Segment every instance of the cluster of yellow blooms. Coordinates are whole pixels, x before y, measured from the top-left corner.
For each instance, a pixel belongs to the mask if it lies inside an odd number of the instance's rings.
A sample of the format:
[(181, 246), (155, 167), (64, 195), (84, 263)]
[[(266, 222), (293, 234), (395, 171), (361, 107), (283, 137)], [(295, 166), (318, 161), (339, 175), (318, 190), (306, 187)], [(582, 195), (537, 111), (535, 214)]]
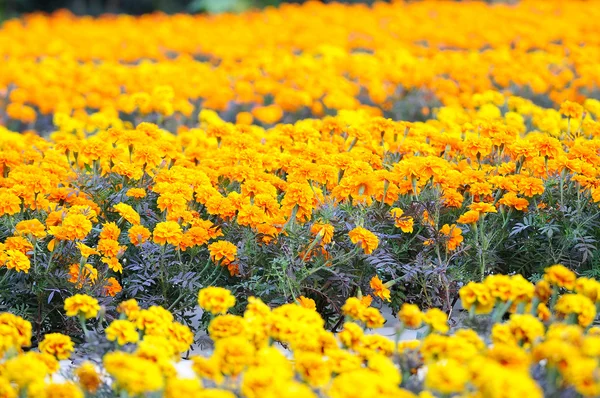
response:
[[(193, 336), (189, 328), (174, 321), (170, 312), (157, 306), (142, 310), (134, 299), (119, 305), (120, 318), (111, 322), (104, 330), (105, 339), (114, 342), (113, 350), (104, 355), (101, 369), (88, 362), (73, 369), (65, 382), (52, 382), (52, 376), (59, 368), (58, 360), (69, 359), (75, 347), (69, 336), (58, 333), (47, 334), (38, 347), (39, 351), (22, 351), (31, 345), (31, 323), (6, 312), (0, 315), (0, 342), (4, 359), (0, 367), (0, 392), (3, 397), (74, 397), (93, 396), (102, 388), (109, 388), (117, 396), (214, 397), (291, 397), (306, 398), (329, 396), (334, 398), (371, 397), (425, 398), (434, 397), (542, 397), (543, 393), (573, 389), (583, 396), (598, 396), (600, 389), (598, 358), (600, 354), (600, 328), (589, 326), (596, 316), (596, 307), (600, 301), (600, 283), (592, 279), (580, 278), (560, 264), (547, 269), (543, 279), (534, 285), (517, 276), (492, 275), (482, 283), (465, 286), (460, 292), (464, 308), (478, 307), (477, 312), (511, 312), (506, 320), (496, 317), (489, 333), (469, 328), (450, 328), (445, 312), (435, 308), (422, 312), (417, 305), (404, 304), (398, 315), (400, 321), (395, 339), (366, 331), (383, 327), (384, 317), (364, 299), (350, 298), (342, 308), (347, 320), (337, 335), (323, 328), (325, 324), (309, 298), (271, 308), (257, 298), (251, 298), (242, 316), (226, 314), (236, 301), (228, 289), (216, 287), (203, 288), (197, 297), (200, 307), (213, 315), (208, 332), (215, 345), (211, 356), (192, 356), (191, 363), (197, 378), (181, 378), (173, 365), (191, 345)], [(89, 319), (98, 315), (98, 302), (89, 296), (78, 296), (65, 301), (66, 315)], [(422, 336), (415, 340), (398, 340), (403, 328), (423, 328)], [(534, 378), (535, 373), (547, 376)]]
[[(424, 122), (397, 122), (356, 111), (341, 111), (339, 116), (297, 121), (294, 125), (282, 124), (269, 129), (225, 122), (212, 111), (202, 110), (198, 128), (180, 128), (175, 135), (146, 122), (133, 129), (110, 128), (88, 135), (59, 130), (46, 139), (30, 134), (11, 133), (1, 127), (0, 144), (0, 218), (8, 221), (13, 234), (0, 243), (0, 263), (10, 270), (27, 273), (37, 252), (69, 251), (74, 259), (67, 266), (74, 286), (101, 283), (106, 295), (114, 295), (122, 289), (116, 276), (123, 271), (124, 254), (149, 242), (181, 251), (206, 246), (212, 260), (237, 275), (237, 246), (228, 240), (226, 224), (252, 229), (262, 245), (276, 242), (290, 220), (309, 225), (315, 241), (303, 258), (327, 255), (334, 239), (340, 239), (323, 209), (351, 204), (358, 208), (375, 204), (389, 206), (389, 218), (400, 231), (411, 234), (416, 224), (436, 231), (425, 244), (441, 238), (449, 252), (457, 249), (463, 241), (463, 225), (475, 228), (492, 214), (505, 218), (534, 209), (563, 206), (556, 197), (542, 197), (548, 186), (560, 185), (561, 191), (574, 193), (588, 201), (600, 201), (598, 172), (600, 141), (600, 101), (589, 99), (582, 105), (566, 101), (559, 111), (543, 108), (525, 99), (490, 91), (476, 97), (480, 105), (474, 109), (440, 107), (436, 117)], [(425, 212), (409, 215), (397, 205), (402, 198), (416, 198), (425, 193), (436, 193), (441, 204), (448, 209), (457, 208), (461, 214), (451, 223), (440, 224), (439, 216)], [(379, 237), (358, 217), (347, 238), (369, 255), (379, 246)], [(89, 191), (89, 181), (109, 181), (117, 198), (111, 203)], [(157, 210), (159, 219), (143, 208)]]
[[(96, 19), (76, 17), (64, 11), (49, 16), (36, 14), (4, 23), (0, 31), (0, 93), (7, 96), (6, 113), (0, 116), (28, 124), (52, 114), (56, 124), (69, 129), (120, 127), (119, 112), (140, 117), (153, 113), (176, 120), (189, 119), (199, 107), (236, 113), (237, 120), (247, 123), (255, 119), (268, 125), (280, 121), (288, 114), (320, 115), (343, 109), (390, 110), (410, 92), (422, 92), (424, 98), (414, 103), (427, 114), (435, 97), (445, 104), (475, 105), (472, 94), (499, 88), (547, 96), (555, 102), (581, 100), (600, 85), (596, 61), (600, 52), (599, 28), (594, 22), (600, 15), (594, 1), (556, 1), (532, 0), (513, 5), (489, 5), (482, 2), (380, 2), (370, 8), (364, 5), (326, 5), (316, 2), (236, 15), (204, 16), (154, 14), (140, 17), (106, 16)], [(503, 26), (498, 31), (488, 26)]]

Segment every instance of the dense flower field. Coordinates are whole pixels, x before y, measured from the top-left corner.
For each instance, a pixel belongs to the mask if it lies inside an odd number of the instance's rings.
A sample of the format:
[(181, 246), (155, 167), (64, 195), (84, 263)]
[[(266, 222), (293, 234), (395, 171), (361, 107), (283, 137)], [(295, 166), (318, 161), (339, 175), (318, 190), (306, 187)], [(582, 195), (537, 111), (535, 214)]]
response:
[[(440, 396), (479, 396), (598, 395), (595, 316), (599, 277), (600, 203), (600, 42), (597, 1), (530, 1), (512, 5), (432, 1), (377, 3), (373, 6), (309, 3), (237, 14), (76, 17), (66, 12), (5, 21), (0, 29), (0, 306), (0, 347), (7, 358), (0, 368), (0, 395), (82, 396), (78, 386), (40, 383), (78, 347), (77, 357), (104, 358), (104, 369), (115, 381), (110, 383), (89, 364), (77, 369), (75, 377), (87, 394), (135, 396), (139, 394), (201, 395), (286, 396), (410, 396), (425, 388)], [(190, 325), (207, 328), (216, 348), (212, 359), (193, 359), (204, 385), (222, 387), (222, 392), (202, 390), (200, 382), (173, 379), (172, 360), (198, 344)], [(382, 327), (381, 305), (390, 306), (406, 327), (428, 326), (425, 337), (416, 342), (397, 342), (362, 331)], [(33, 369), (25, 377), (18, 372), (23, 366)], [(286, 348), (281, 353), (273, 348), (274, 341)], [(197, 303), (204, 310), (198, 322)]]
[[(534, 285), (520, 276), (492, 275), (480, 283), (471, 282), (460, 290), (463, 307), (470, 309), (470, 320), (477, 314), (486, 314), (479, 328), (459, 328), (450, 333), (446, 314), (435, 307), (423, 312), (415, 304), (404, 304), (399, 313), (397, 337), (403, 328), (426, 327), (420, 340), (395, 341), (378, 334), (367, 334), (364, 330), (383, 326), (384, 317), (363, 298), (349, 298), (342, 308), (347, 320), (337, 336), (324, 328), (324, 321), (315, 310), (315, 301), (306, 300), (271, 308), (258, 298), (251, 297), (242, 316), (225, 314), (235, 303), (235, 297), (226, 288), (208, 287), (199, 291), (198, 304), (213, 316), (208, 331), (216, 346), (211, 357), (195, 356), (191, 357), (195, 378), (179, 378), (173, 361), (190, 348), (193, 336), (189, 328), (173, 320), (173, 314), (158, 305), (142, 310), (135, 299), (122, 302), (119, 307), (120, 318), (106, 324), (103, 333), (96, 335), (86, 329), (86, 320), (97, 316), (100, 309), (97, 299), (84, 295), (76, 295), (65, 300), (66, 315), (80, 318), (87, 339), (108, 347), (102, 361), (104, 371), (90, 362), (83, 363), (64, 376), (68, 381), (43, 381), (59, 369), (58, 360), (68, 359), (75, 349), (71, 337), (58, 333), (47, 334), (39, 345), (40, 352), (22, 352), (22, 347), (31, 346), (32, 324), (7, 312), (0, 317), (5, 359), (0, 378), (0, 392), (7, 397), (16, 397), (17, 391), (33, 397), (77, 397), (90, 396), (147, 396), (162, 392), (167, 397), (319, 397), (418, 397), (450, 396), (481, 397), (513, 397), (574, 396), (598, 396), (600, 392), (598, 373), (600, 327), (591, 327), (599, 301), (600, 283), (592, 279), (580, 278), (560, 264), (547, 269), (543, 279)], [(511, 314), (505, 322), (499, 322), (507, 311)]]

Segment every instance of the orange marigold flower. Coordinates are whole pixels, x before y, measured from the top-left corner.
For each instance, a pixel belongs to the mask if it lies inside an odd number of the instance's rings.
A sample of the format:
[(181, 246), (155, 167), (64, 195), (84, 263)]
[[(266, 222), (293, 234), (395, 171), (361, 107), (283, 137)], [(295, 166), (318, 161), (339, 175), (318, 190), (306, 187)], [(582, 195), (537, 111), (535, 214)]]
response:
[(373, 290), (373, 294), (383, 300), (390, 301), (390, 290), (389, 290), (378, 276), (374, 276), (370, 281), (370, 286)]
[(560, 288), (564, 288), (568, 290), (574, 290), (575, 284), (577, 278), (575, 273), (559, 263), (550, 267), (546, 268), (544, 276), (544, 280), (551, 284), (556, 286)]
[(105, 295), (113, 297), (117, 294), (122, 291), (122, 288), (120, 284), (116, 278), (112, 277), (111, 277), (107, 279), (107, 284), (104, 286), (103, 291)]
[(584, 110), (583, 106), (577, 103), (570, 101), (566, 101), (561, 104), (560, 109), (560, 113), (569, 118), (572, 118), (577, 119), (581, 117), (584, 111)]
[(456, 250), (461, 243), (462, 243), (464, 239), (462, 235), (462, 230), (454, 224), (450, 225), (446, 224), (440, 229), (440, 233), (447, 239), (446, 244), (446, 248), (451, 251)]
[(129, 229), (128, 234), (129, 239), (131, 243), (136, 246), (140, 245), (146, 242), (150, 238), (151, 234), (150, 230), (145, 227), (141, 225), (134, 225)]
[(310, 230), (312, 234), (321, 237), (321, 243), (325, 245), (331, 243), (333, 239), (334, 229), (333, 225), (326, 223), (314, 223)]
[(85, 216), (81, 214), (74, 214), (72, 215), (67, 215), (63, 221), (60, 227), (61, 235), (60, 239), (65, 240), (83, 240), (92, 229), (92, 224), (90, 220)]
[(21, 272), (28, 273), (31, 265), (29, 259), (26, 255), (19, 251), (15, 250), (6, 250), (5, 254), (6, 258), (4, 265), (9, 269), (13, 269), (17, 271), (17, 272)]
[(97, 279), (98, 275), (98, 271), (90, 264), (85, 264), (81, 265), (77, 263), (70, 265), (69, 272), (70, 277), (69, 282), (75, 284), (79, 290), (83, 285), (85, 281), (88, 285), (93, 285)]
[(21, 235), (30, 235), (36, 238), (43, 238), (47, 235), (45, 226), (37, 219), (33, 219), (29, 220), (24, 220), (16, 224), (15, 228), (17, 232)]
[(140, 216), (131, 206), (125, 203), (119, 203), (113, 207), (115, 211), (119, 213), (119, 215), (129, 222), (134, 225), (139, 225), (141, 221)]
[(472, 224), (476, 223), (479, 219), (480, 214), (478, 211), (474, 210), (469, 210), (463, 214), (458, 218), (457, 223), (464, 224)]
[(167, 243), (176, 246), (179, 244), (183, 236), (183, 232), (182, 232), (181, 227), (177, 222), (173, 221), (165, 221), (157, 224), (153, 232), (153, 238), (154, 242), (161, 245), (165, 245)]
[(356, 227), (348, 233), (349, 236), (352, 243), (360, 245), (366, 255), (371, 254), (378, 247), (379, 241), (376, 235), (366, 229), (362, 227)]
[(216, 263), (220, 261), (222, 265), (227, 265), (231, 263), (235, 260), (237, 252), (237, 247), (233, 243), (226, 241), (219, 241), (211, 244), (208, 247), (212, 261)]
[(308, 309), (315, 310), (316, 310), (316, 304), (314, 300), (310, 298), (308, 298), (304, 296), (299, 296), (297, 299), (300, 306), (301, 306)]
[(21, 212), (21, 199), (16, 195), (12, 193), (6, 192), (2, 192), (4, 193), (0, 193), (0, 217), (6, 214), (11, 215)]
[(144, 198), (147, 194), (145, 189), (141, 188), (131, 188), (126, 192), (126, 196), (131, 197), (138, 199)]

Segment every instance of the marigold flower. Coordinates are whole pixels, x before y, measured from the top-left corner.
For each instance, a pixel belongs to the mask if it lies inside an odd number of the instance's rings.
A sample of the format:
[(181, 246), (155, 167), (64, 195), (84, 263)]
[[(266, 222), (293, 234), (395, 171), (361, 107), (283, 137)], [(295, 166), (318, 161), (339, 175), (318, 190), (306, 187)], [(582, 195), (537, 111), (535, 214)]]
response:
[(153, 232), (153, 238), (154, 242), (161, 245), (165, 245), (167, 243), (176, 246), (179, 244), (183, 236), (183, 232), (182, 232), (181, 227), (177, 222), (171, 221), (167, 221), (165, 222), (161, 222), (157, 224)]
[(423, 319), (426, 324), (434, 331), (442, 333), (446, 333), (449, 331), (449, 327), (447, 323), (448, 317), (446, 313), (437, 308), (430, 308), (424, 315)]
[(357, 227), (352, 230), (348, 234), (352, 243), (360, 245), (363, 250), (365, 254), (369, 255), (377, 248), (379, 244), (379, 240), (376, 235), (362, 227)]
[(139, 225), (141, 221), (140, 216), (131, 206), (125, 203), (119, 203), (114, 206), (114, 210), (122, 217), (129, 222), (134, 225)]
[(310, 231), (314, 235), (321, 238), (321, 243), (324, 245), (331, 243), (333, 239), (334, 227), (330, 224), (318, 223), (314, 223), (311, 227)]
[(424, 320), (424, 315), (421, 311), (417, 305), (413, 304), (404, 303), (398, 313), (398, 316), (400, 320), (406, 327), (414, 329), (420, 328)]
[(221, 262), (221, 265), (227, 265), (235, 261), (236, 256), (237, 252), (237, 246), (230, 242), (226, 241), (218, 241), (209, 245), (208, 248), (211, 258), (213, 262)]
[(45, 226), (37, 219), (30, 220), (23, 220), (16, 224), (15, 228), (17, 232), (21, 235), (30, 235), (38, 239), (44, 238), (47, 235)]
[(235, 305), (235, 298), (228, 289), (217, 287), (207, 287), (199, 291), (198, 303), (201, 308), (214, 314), (223, 314), (230, 308)]
[(376, 274), (370, 281), (370, 286), (373, 290), (373, 294), (381, 299), (386, 301), (390, 301), (390, 291), (385, 284), (384, 285), (382, 281)]
[(122, 287), (116, 278), (112, 277), (107, 278), (107, 282), (103, 288), (103, 293), (108, 296), (113, 297), (117, 294), (122, 291)]
[(70, 297), (65, 300), (64, 307), (67, 316), (77, 316), (81, 315), (86, 319), (88, 319), (96, 317), (100, 308), (97, 300), (89, 296), (82, 294), (77, 294)]
[(135, 225), (130, 228), (128, 232), (128, 236), (130, 241), (132, 245), (138, 246), (147, 241), (151, 237), (151, 232), (145, 227), (141, 225)]
[(550, 267), (546, 268), (544, 278), (547, 282), (560, 288), (564, 288), (568, 290), (573, 290), (575, 286), (576, 278), (575, 273), (559, 263)]
[(298, 302), (302, 307), (316, 311), (316, 304), (314, 300), (313, 299), (302, 296), (299, 296), (297, 300), (298, 300)]
[(139, 338), (139, 334), (134, 324), (127, 320), (115, 320), (105, 329), (105, 333), (106, 337), (109, 341), (116, 341), (120, 345), (124, 345), (128, 343), (136, 343)]
[(81, 386), (88, 392), (94, 395), (102, 383), (100, 376), (94, 364), (90, 362), (85, 362), (75, 370), (75, 374), (78, 380), (80, 386)]
[(45, 335), (43, 340), (39, 343), (39, 348), (42, 353), (50, 354), (60, 360), (68, 359), (74, 351), (74, 344), (69, 336), (64, 335), (60, 333), (51, 333)]

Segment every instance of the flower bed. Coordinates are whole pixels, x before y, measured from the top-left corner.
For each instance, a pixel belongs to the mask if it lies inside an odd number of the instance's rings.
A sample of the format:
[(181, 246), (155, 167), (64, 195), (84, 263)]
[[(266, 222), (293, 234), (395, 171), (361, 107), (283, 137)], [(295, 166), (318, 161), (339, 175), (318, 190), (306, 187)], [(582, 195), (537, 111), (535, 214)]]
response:
[[(190, 348), (194, 336), (189, 329), (174, 320), (170, 312), (156, 305), (142, 310), (134, 299), (123, 303), (119, 307), (120, 318), (109, 323), (100, 318), (95, 331), (87, 331), (86, 320), (98, 316), (98, 301), (88, 296), (74, 296), (65, 301), (65, 314), (80, 318), (88, 341), (83, 346), (92, 346), (95, 354), (103, 357), (100, 369), (88, 361), (73, 369), (63, 382), (43, 381), (58, 370), (58, 361), (69, 358), (75, 347), (69, 336), (58, 333), (47, 334), (39, 345), (40, 352), (22, 352), (21, 348), (31, 345), (31, 324), (19, 317), (3, 313), (1, 320), (5, 358), (0, 383), (4, 396), (40, 396), (83, 397), (83, 391), (90, 396), (137, 396), (162, 392), (167, 397), (263, 397), (267, 396), (316, 397), (321, 395), (335, 397), (425, 397), (463, 394), (481, 396), (518, 396), (537, 397), (577, 393), (583, 396), (597, 396), (600, 392), (600, 382), (597, 377), (600, 328), (590, 327), (596, 315), (600, 290), (600, 283), (593, 279), (579, 278), (561, 264), (547, 269), (543, 279), (534, 285), (517, 276), (492, 275), (482, 283), (471, 283), (460, 290), (463, 307), (469, 310), (469, 319), (474, 326), (450, 330), (445, 313), (435, 308), (422, 312), (417, 305), (404, 304), (399, 313), (398, 337), (403, 328), (418, 328), (426, 324), (426, 332), (417, 340), (393, 340), (377, 334), (365, 334), (364, 330), (383, 326), (383, 316), (361, 298), (351, 297), (342, 307), (346, 320), (337, 336), (325, 329), (323, 319), (308, 302), (286, 304), (272, 309), (257, 298), (250, 298), (242, 316), (226, 314), (235, 304), (235, 298), (226, 288), (208, 287), (199, 292), (198, 305), (213, 316), (207, 331), (216, 345), (211, 356), (192, 356), (192, 368), (197, 377), (183, 378), (177, 376), (174, 360)], [(286, 357), (274, 344), (283, 344), (292, 354)]]

